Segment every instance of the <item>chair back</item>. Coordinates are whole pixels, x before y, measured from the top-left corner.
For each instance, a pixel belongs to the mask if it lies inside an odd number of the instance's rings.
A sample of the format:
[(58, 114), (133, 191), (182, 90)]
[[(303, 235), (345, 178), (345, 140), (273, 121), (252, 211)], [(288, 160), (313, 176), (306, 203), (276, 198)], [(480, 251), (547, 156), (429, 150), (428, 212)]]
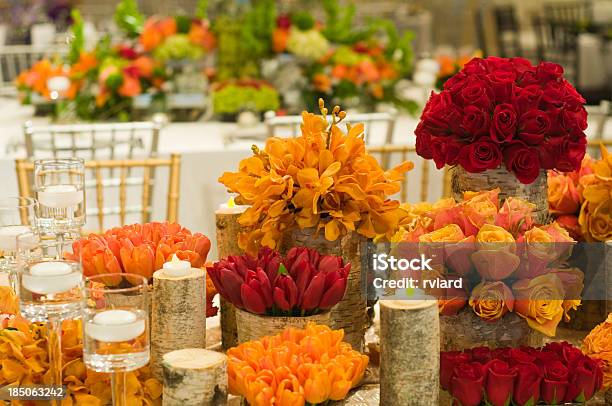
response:
[[(365, 129), (365, 140), (367, 145), (386, 144), (391, 144), (393, 141), (393, 135), (397, 118), (397, 111), (360, 114), (349, 114), (342, 122), (354, 124), (364, 123)], [(267, 130), (267, 137), (273, 137), (277, 136), (286, 137), (298, 137), (301, 133), (300, 128), (303, 120), (301, 115), (281, 116), (277, 116), (274, 112), (270, 111), (265, 114), (265, 123)]]
[[(167, 204), (166, 209), (166, 221), (176, 222), (178, 217), (178, 208), (180, 181), (180, 154), (173, 154), (168, 158), (128, 159), (120, 160), (96, 160), (86, 161), (85, 166), (90, 182), (86, 182), (85, 192), (86, 196), (95, 196), (95, 199), (89, 199), (86, 211), (88, 218), (93, 217), (97, 219), (97, 231), (103, 231), (108, 227), (105, 223), (105, 219), (109, 216), (114, 216), (119, 219), (112, 226), (124, 225), (128, 220), (128, 216), (140, 215), (139, 221), (144, 223), (151, 221), (152, 207), (153, 180), (154, 172), (159, 168), (168, 168)], [(20, 196), (33, 197), (32, 177), (34, 168), (33, 162), (21, 158), (15, 161)], [(104, 175), (104, 171), (119, 171), (119, 176), (117, 181), (110, 184)], [(137, 184), (130, 182), (130, 172), (142, 171), (141, 181)], [(140, 198), (131, 191), (140, 187)], [(114, 190), (109, 192), (109, 186), (114, 186)]]
[(67, 53), (67, 49), (65, 46), (49, 45), (40, 46), (26, 45), (12, 45), (8, 46), (0, 46), (0, 95), (16, 95), (15, 81), (20, 73), (29, 69), (38, 61), (45, 58), (49, 58), (57, 56), (61, 56)]
[(516, 15), (515, 7), (512, 5), (501, 5), (495, 7), (493, 10), (493, 16), (495, 21), (497, 42), (499, 56), (508, 58), (509, 57), (522, 56), (522, 50), (519, 36), (520, 28)]
[(163, 118), (157, 118), (149, 122), (108, 123), (95, 123), (60, 125), (35, 126), (30, 122), (25, 122), (24, 131), (26, 152), (28, 159), (36, 159), (45, 157), (77, 157), (85, 159), (131, 159), (135, 157), (153, 157), (157, 155), (160, 131), (163, 125)]
[[(442, 197), (447, 197), (451, 195), (450, 184), (450, 173), (446, 168), (442, 170), (437, 170), (433, 164), (428, 160), (417, 157), (415, 146), (403, 145), (383, 145), (367, 147), (368, 153), (378, 158), (382, 168), (387, 170), (400, 163), (407, 160), (412, 160), (415, 164), (415, 168), (411, 171), (407, 173), (402, 182), (402, 186), (399, 197), (401, 202), (409, 202), (413, 203), (431, 200), (436, 200)], [(430, 181), (435, 172), (439, 172), (442, 180), (442, 185), (431, 185)], [(433, 195), (430, 199), (430, 191)], [(411, 186), (416, 183), (417, 186)]]

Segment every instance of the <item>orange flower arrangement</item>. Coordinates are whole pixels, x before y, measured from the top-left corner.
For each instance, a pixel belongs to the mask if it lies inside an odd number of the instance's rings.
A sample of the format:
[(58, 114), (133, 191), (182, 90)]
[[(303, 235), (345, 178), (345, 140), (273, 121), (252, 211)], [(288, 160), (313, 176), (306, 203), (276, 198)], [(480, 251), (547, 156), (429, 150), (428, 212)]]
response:
[(400, 182), (404, 174), (414, 166), (411, 162), (405, 162), (388, 171), (383, 170), (374, 157), (368, 154), (365, 148), (363, 123), (353, 126), (347, 125), (348, 132), (344, 133), (337, 124), (347, 115), (337, 105), (332, 112), (332, 123), (328, 124), (326, 118), (328, 111), (319, 99), (322, 117), (304, 111), (300, 137), (285, 139), (273, 137), (268, 140), (263, 151), (253, 146), (254, 156), (240, 161), (239, 172), (226, 172), (219, 179), (230, 191), (239, 194), (236, 201), (241, 204), (252, 205), (240, 217), (238, 222), (248, 230), (239, 236), (239, 246), (254, 254), (261, 245), (275, 249), (283, 232), (296, 226), (300, 228), (315, 227), (318, 231), (323, 229), (326, 240), (333, 241), (352, 230), (370, 239), (379, 236), (392, 236), (406, 212), (399, 207), (399, 202), (388, 197), (400, 191)]
[(332, 400), (341, 400), (345, 398), (349, 390), (357, 385), (362, 379), (369, 360), (367, 356), (353, 350), (349, 344), (342, 342), (344, 334), (342, 330), (332, 330), (326, 326), (310, 324), (304, 329), (286, 329), (280, 335), (264, 337), (259, 340), (245, 343), (228, 350), (228, 380), (230, 393), (243, 396), (253, 406), (302, 406), (306, 404), (320, 404)]
[(603, 384), (603, 388), (608, 389), (612, 388), (612, 312), (608, 316), (607, 320), (595, 327), (584, 340), (582, 346), (582, 351), (587, 355), (593, 358), (600, 359), (603, 363), (602, 367), (604, 375)]
[(50, 99), (50, 92), (47, 83), (50, 78), (56, 76), (65, 76), (67, 73), (61, 64), (55, 64), (48, 59), (42, 59), (34, 64), (30, 69), (19, 74), (16, 80), (16, 85), (19, 90), (37, 93), (46, 99)]
[[(0, 332), (0, 386), (15, 385), (50, 384), (52, 379), (49, 375), (44, 327), (39, 324), (30, 324), (18, 314), (10, 314), (13, 308), (1, 307), (8, 303), (13, 303), (16, 299), (11, 290), (1, 289), (0, 294), (0, 312), (3, 316)], [(63, 383), (67, 388), (67, 397), (62, 400), (62, 406), (82, 405), (93, 406), (102, 406), (111, 403), (110, 375), (87, 370), (82, 359), (82, 329), (80, 321), (64, 321), (62, 327)], [(162, 384), (151, 376), (148, 366), (127, 374), (126, 380), (127, 384), (126, 390), (130, 405), (143, 405), (152, 406), (161, 405)], [(34, 405), (36, 402), (17, 402), (16, 404)]]

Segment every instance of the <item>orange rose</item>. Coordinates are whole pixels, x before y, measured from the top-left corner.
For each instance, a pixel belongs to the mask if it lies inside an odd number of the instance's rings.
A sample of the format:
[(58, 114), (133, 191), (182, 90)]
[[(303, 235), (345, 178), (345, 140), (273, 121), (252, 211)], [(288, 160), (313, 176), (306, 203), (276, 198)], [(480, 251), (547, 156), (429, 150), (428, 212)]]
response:
[(549, 171), (548, 178), (548, 197), (550, 212), (553, 214), (572, 214), (577, 212), (580, 204), (580, 196), (574, 182), (570, 176), (553, 171)]
[(600, 359), (603, 363), (602, 367), (604, 375), (603, 382), (603, 389), (612, 388), (612, 312), (608, 316), (607, 320), (595, 327), (584, 340), (582, 346), (582, 351), (587, 355), (593, 358)]
[(533, 204), (521, 199), (509, 197), (504, 202), (496, 218), (495, 224), (517, 235), (527, 230), (532, 227), (533, 223), (531, 215), (536, 206)]
[(515, 298), (515, 312), (520, 316), (526, 319), (530, 327), (547, 335), (547, 336), (554, 337), (556, 333), (556, 328), (564, 314), (563, 303), (565, 296), (565, 291), (561, 280), (557, 275), (551, 274), (544, 274), (531, 279), (523, 279), (518, 281), (513, 284), (512, 288)]
[(514, 306), (514, 298), (510, 289), (505, 283), (499, 281), (491, 282), (483, 281), (474, 288), (469, 300), (469, 304), (477, 315), (485, 321), (495, 321), (501, 318), (508, 312), (513, 310)]
[(433, 243), (440, 242), (448, 242), (452, 243), (461, 241), (466, 237), (459, 226), (455, 224), (450, 224), (446, 226), (439, 229), (426, 234), (420, 236), (419, 239), (420, 242), (429, 242)]
[(464, 194), (466, 199), (463, 203), (463, 213), (469, 222), (477, 228), (481, 228), (485, 224), (492, 224), (494, 221), (499, 209), (498, 204), (499, 200), (498, 196), (499, 190), (495, 188), (495, 190), (473, 194), (473, 192), (467, 192)]
[(578, 217), (575, 215), (562, 215), (554, 219), (558, 224), (568, 232), (569, 236), (575, 240), (579, 241), (584, 238), (582, 234), (580, 226), (578, 222)]
[(514, 251), (515, 247), (515, 239), (510, 233), (503, 228), (492, 224), (486, 224), (480, 228), (480, 230), (476, 236), (476, 240), (480, 249), (487, 249), (494, 250), (505, 249)]
[(583, 204), (578, 220), (581, 228), (581, 231), (587, 241), (606, 241), (612, 239), (612, 199), (602, 202), (598, 205), (593, 207), (591, 204)]

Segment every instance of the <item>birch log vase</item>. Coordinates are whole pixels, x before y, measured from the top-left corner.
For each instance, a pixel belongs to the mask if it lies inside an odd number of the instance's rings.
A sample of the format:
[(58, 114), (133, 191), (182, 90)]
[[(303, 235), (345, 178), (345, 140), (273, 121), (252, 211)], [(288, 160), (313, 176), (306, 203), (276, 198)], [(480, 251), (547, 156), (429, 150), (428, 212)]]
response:
[(440, 339), (439, 321), (437, 301), (433, 299), (416, 299), (412, 300), (380, 300), (380, 344), (381, 348), (380, 377), (380, 405), (388, 405), (435, 406), (439, 405), (439, 361)]
[(171, 351), (187, 348), (206, 348), (206, 274), (204, 270), (192, 267), (185, 276), (169, 276), (163, 269), (153, 273), (153, 297), (151, 331), (151, 370), (154, 376), (161, 381), (162, 376), (161, 363), (163, 355)]
[(265, 336), (273, 336), (279, 334), (284, 330), (289, 327), (301, 329), (305, 328), (308, 323), (314, 323), (320, 325), (330, 325), (330, 311), (310, 316), (300, 317), (280, 317), (259, 315), (247, 312), (241, 309), (236, 309), (236, 318), (239, 344), (249, 341), (253, 341)]
[(362, 284), (362, 252), (366, 251), (367, 240), (356, 233), (350, 233), (334, 241), (327, 241), (322, 232), (318, 233), (312, 228), (294, 229), (285, 233), (281, 242), (281, 251), (284, 255), (292, 248), (296, 246), (302, 246), (315, 249), (322, 255), (333, 255), (342, 257), (345, 263), (351, 262), (351, 269), (348, 277), (346, 291), (342, 300), (331, 309), (330, 320), (330, 327), (334, 329), (344, 329), (344, 341), (351, 344), (352, 348), (363, 353), (364, 347), (364, 336), (366, 328), (367, 318), (366, 310), (367, 302), (364, 288)]
[(500, 202), (509, 197), (519, 198), (528, 201), (536, 206), (532, 214), (533, 219), (536, 223), (545, 224), (549, 222), (547, 172), (542, 169), (536, 180), (530, 184), (524, 184), (519, 181), (513, 173), (508, 171), (503, 167), (486, 171), (479, 173), (468, 173), (462, 166), (458, 165), (450, 168), (451, 176), (451, 185), (453, 196), (457, 201), (463, 201), (463, 192), (470, 191), (476, 191), (491, 190), (496, 188), (500, 188)]
[(227, 404), (227, 357), (221, 353), (199, 348), (188, 348), (170, 352), (164, 355), (161, 365), (163, 372), (163, 406), (219, 406)]
[[(216, 224), (217, 253), (219, 259), (234, 255), (242, 255), (243, 251), (238, 245), (238, 235), (241, 229), (238, 219), (242, 213), (246, 210), (246, 206), (236, 206), (227, 208), (221, 208), (215, 212)], [(231, 303), (220, 297), (220, 322), (222, 338), (222, 348), (226, 350), (238, 344), (236, 323), (235, 308)]]

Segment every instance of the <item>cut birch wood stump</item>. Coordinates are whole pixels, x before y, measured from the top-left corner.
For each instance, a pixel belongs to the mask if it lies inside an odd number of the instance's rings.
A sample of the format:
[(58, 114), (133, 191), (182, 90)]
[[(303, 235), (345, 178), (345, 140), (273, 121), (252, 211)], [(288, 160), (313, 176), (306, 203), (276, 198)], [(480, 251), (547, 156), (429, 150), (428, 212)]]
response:
[(486, 171), (479, 173), (468, 173), (462, 166), (458, 165), (450, 168), (451, 176), (451, 186), (454, 198), (458, 201), (463, 201), (463, 192), (468, 191), (476, 191), (491, 190), (496, 188), (500, 188), (500, 203), (509, 197), (518, 198), (528, 201), (536, 206), (532, 214), (533, 219), (536, 223), (543, 224), (550, 222), (548, 200), (547, 172), (542, 169), (536, 180), (530, 184), (524, 184), (519, 181), (513, 173), (508, 171), (503, 167)]
[(440, 333), (437, 301), (432, 299), (412, 300), (380, 300), (381, 317), (380, 334), (381, 347), (380, 384), (380, 405), (438, 406)]
[[(242, 212), (224, 212), (220, 210), (215, 213), (216, 219), (217, 252), (219, 259), (234, 255), (242, 255), (243, 251), (238, 245), (238, 235), (241, 230), (241, 225), (237, 222)], [(222, 337), (222, 348), (226, 350), (238, 344), (235, 308), (233, 305), (224, 299), (220, 297), (220, 321)]]
[(165, 353), (161, 364), (163, 373), (163, 406), (218, 406), (227, 404), (227, 357), (221, 353), (199, 348), (188, 348)]
[(344, 329), (344, 341), (351, 344), (352, 348), (360, 352), (364, 352), (364, 337), (367, 321), (367, 301), (362, 282), (362, 258), (366, 258), (365, 251), (367, 240), (354, 232), (341, 237), (334, 241), (327, 241), (322, 232), (318, 233), (312, 228), (294, 229), (284, 234), (281, 243), (281, 253), (286, 254), (292, 247), (301, 246), (315, 249), (322, 255), (333, 255), (342, 257), (345, 263), (351, 262), (351, 269), (348, 277), (346, 291), (342, 300), (331, 309), (330, 322), (331, 329)]
[(239, 345), (248, 341), (253, 341), (265, 336), (273, 336), (279, 334), (288, 327), (303, 329), (311, 322), (320, 325), (330, 325), (330, 312), (304, 317), (280, 317), (266, 316), (250, 313), (241, 309), (236, 309), (236, 317)]
[(161, 365), (162, 356), (171, 351), (187, 348), (206, 348), (206, 271), (196, 268), (191, 268), (186, 276), (173, 277), (166, 274), (164, 270), (156, 271), (153, 275), (153, 289), (151, 335), (151, 370), (154, 376), (160, 380), (162, 376)]

